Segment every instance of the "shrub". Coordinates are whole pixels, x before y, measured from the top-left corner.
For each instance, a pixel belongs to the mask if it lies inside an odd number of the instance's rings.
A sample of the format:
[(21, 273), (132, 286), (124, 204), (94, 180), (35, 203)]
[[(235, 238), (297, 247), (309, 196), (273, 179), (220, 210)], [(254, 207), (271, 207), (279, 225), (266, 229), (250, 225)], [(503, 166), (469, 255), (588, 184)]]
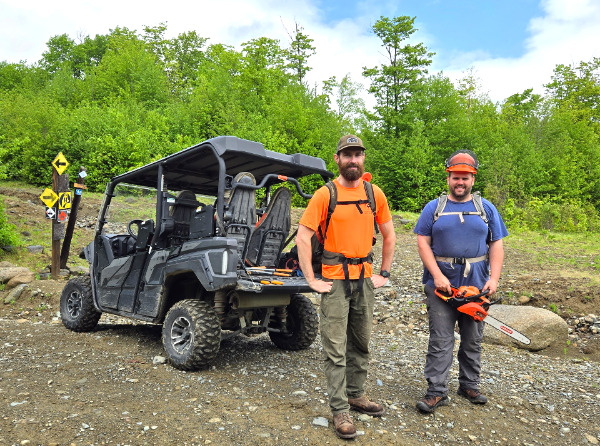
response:
[(9, 246), (17, 246), (21, 243), (15, 225), (9, 223), (5, 213), (4, 203), (1, 197), (0, 200), (0, 247)]

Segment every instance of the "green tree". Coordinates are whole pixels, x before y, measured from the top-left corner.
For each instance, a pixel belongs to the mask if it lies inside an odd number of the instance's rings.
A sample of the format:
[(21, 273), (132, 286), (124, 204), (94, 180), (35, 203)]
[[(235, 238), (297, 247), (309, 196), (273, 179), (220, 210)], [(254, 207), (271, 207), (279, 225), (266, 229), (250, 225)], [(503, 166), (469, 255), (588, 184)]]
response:
[(372, 81), (368, 91), (374, 94), (377, 102), (375, 107), (376, 117), (382, 124), (382, 131), (390, 136), (398, 138), (402, 130), (401, 121), (401, 115), (410, 98), (412, 91), (420, 82), (427, 73), (427, 67), (431, 64), (434, 53), (429, 52), (423, 43), (413, 44), (404, 43), (418, 30), (413, 27), (416, 17), (401, 16), (391, 19), (382, 16), (373, 26), (374, 33), (381, 41), (387, 56), (387, 64), (372, 68), (363, 67), (363, 75)]
[(364, 120), (365, 106), (365, 102), (361, 95), (363, 88), (362, 84), (353, 82), (348, 73), (338, 82), (335, 76), (332, 77), (324, 82), (324, 90), (327, 95), (335, 100), (335, 112), (338, 118), (344, 124), (344, 133), (356, 133), (356, 129), (366, 126)]
[(579, 111), (582, 119), (590, 119), (595, 121), (596, 123), (600, 121), (600, 57), (595, 57), (589, 62), (580, 62), (578, 66), (574, 66), (558, 65), (555, 69), (552, 77), (552, 81), (545, 86), (549, 94), (559, 106), (573, 108)]
[(288, 60), (287, 68), (291, 70), (298, 82), (302, 84), (308, 71), (312, 70), (308, 65), (308, 59), (315, 54), (315, 47), (312, 46), (313, 39), (312, 39), (303, 33), (303, 28), (296, 23), (295, 24), (295, 30), (290, 34), (288, 33), (290, 40), (290, 47), (286, 52), (286, 56)]
[(125, 28), (118, 28), (111, 33), (109, 40), (109, 46), (93, 77), (95, 96), (105, 101), (115, 97), (132, 98), (152, 106), (164, 103), (168, 97), (167, 79), (162, 65), (154, 54), (148, 50), (144, 41), (137, 37), (135, 33)]

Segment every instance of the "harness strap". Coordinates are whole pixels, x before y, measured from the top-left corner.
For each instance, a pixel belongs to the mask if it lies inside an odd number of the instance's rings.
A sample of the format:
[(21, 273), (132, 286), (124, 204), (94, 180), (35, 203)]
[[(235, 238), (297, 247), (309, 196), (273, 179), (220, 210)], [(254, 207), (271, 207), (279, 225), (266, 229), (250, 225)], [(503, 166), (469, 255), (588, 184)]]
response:
[(365, 272), (364, 263), (373, 263), (373, 254), (372, 250), (366, 257), (349, 258), (339, 253), (323, 250), (322, 263), (326, 265), (336, 265), (341, 264), (344, 272), (345, 290), (346, 297), (349, 297), (351, 293), (349, 273), (348, 265), (361, 265), (361, 270), (358, 282), (358, 287), (362, 296), (363, 291), (364, 277)]
[(473, 258), (463, 258), (447, 257), (435, 256), (435, 260), (442, 262), (450, 263), (453, 268), (453, 264), (465, 264), (465, 270), (463, 274), (465, 278), (469, 275), (471, 268), (471, 263), (475, 263), (488, 260), (488, 254), (481, 256)]
[(464, 211), (462, 212), (459, 211), (455, 212), (443, 212), (438, 215), (439, 218), (439, 216), (448, 215), (458, 215), (462, 224), (464, 224), (464, 220), (463, 216), (466, 215), (476, 215), (481, 216), (480, 212), (470, 211)]

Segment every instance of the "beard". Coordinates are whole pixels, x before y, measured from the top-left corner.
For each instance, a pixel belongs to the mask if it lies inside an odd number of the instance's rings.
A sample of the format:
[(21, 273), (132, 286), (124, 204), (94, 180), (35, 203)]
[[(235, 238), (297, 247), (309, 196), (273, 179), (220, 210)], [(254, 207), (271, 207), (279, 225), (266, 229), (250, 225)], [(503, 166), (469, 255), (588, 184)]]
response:
[(459, 200), (461, 200), (467, 197), (471, 194), (472, 188), (472, 186), (464, 185), (463, 189), (461, 192), (457, 192), (457, 185), (450, 189), (450, 191), (452, 196)]
[(355, 181), (362, 177), (364, 173), (364, 166), (359, 164), (349, 163), (345, 165), (338, 164), (339, 171), (341, 176), (348, 181)]

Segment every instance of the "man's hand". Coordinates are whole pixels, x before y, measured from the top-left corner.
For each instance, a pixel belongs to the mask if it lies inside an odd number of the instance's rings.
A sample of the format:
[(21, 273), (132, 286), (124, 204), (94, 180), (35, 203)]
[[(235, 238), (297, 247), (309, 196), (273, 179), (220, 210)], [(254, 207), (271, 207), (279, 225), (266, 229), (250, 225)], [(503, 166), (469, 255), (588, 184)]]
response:
[(490, 290), (489, 291), (488, 295), (492, 295), (496, 293), (498, 284), (498, 281), (493, 279), (489, 279), (484, 286), (482, 290), (482, 292), (488, 290)]
[(382, 276), (378, 274), (373, 274), (371, 277), (372, 283), (373, 281), (374, 288), (378, 288), (384, 286), (387, 282), (389, 279)]
[(331, 290), (332, 286), (332, 282), (327, 282), (323, 280), (318, 279), (314, 279), (312, 280), (307, 280), (308, 284), (310, 288), (319, 293), (324, 294), (329, 293)]

